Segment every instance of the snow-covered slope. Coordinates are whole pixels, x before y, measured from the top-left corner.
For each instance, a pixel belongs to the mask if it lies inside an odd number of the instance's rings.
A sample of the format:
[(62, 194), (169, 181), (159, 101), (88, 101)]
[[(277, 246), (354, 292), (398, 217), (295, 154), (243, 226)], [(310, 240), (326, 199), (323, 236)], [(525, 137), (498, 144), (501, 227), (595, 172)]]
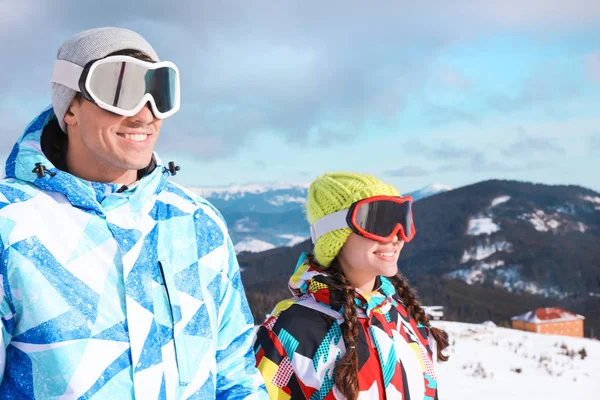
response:
[[(491, 283), (495, 286), (512, 292), (533, 294), (549, 297), (565, 298), (575, 293), (560, 288), (565, 280), (556, 279), (551, 285), (540, 274), (532, 278), (530, 272), (538, 269), (532, 266), (532, 260), (528, 256), (532, 248), (551, 248), (557, 237), (580, 238), (587, 240), (582, 234), (589, 233), (593, 235), (594, 227), (597, 223), (593, 216), (600, 209), (594, 205), (600, 203), (600, 196), (594, 196), (577, 194), (571, 197), (559, 198), (564, 190), (549, 188), (542, 192), (542, 186), (518, 193), (509, 187), (505, 189), (510, 195), (496, 192), (488, 205), (482, 208), (476, 213), (469, 215), (465, 232), (466, 238), (472, 244), (464, 250), (460, 263), (454, 271), (446, 273), (446, 277), (462, 280), (469, 284)], [(586, 246), (574, 245), (574, 249), (586, 248)], [(469, 188), (459, 188), (454, 193), (462, 191)], [(522, 245), (526, 236), (527, 246)], [(468, 205), (469, 198), (462, 201)], [(554, 276), (550, 271), (546, 276)], [(584, 262), (594, 259), (595, 255)], [(556, 245), (559, 249), (565, 245)], [(548, 250), (539, 253), (548, 254)]]
[(444, 329), (449, 333), (451, 346), (446, 352), (451, 357), (448, 362), (437, 364), (437, 370), (440, 399), (451, 400), (484, 399), (489, 400), (557, 400), (596, 399), (600, 398), (600, 341), (588, 339), (531, 333), (487, 325), (480, 325), (443, 321), (432, 321), (433, 325)]
[[(293, 246), (309, 238), (309, 228), (304, 216), (304, 208), (308, 192), (309, 183), (275, 183), (266, 185), (246, 185), (223, 187), (198, 187), (190, 189), (201, 195), (211, 202), (224, 216), (227, 222), (238, 253), (243, 251), (254, 252), (259, 252), (282, 246)], [(447, 186), (439, 184), (433, 184), (408, 194), (412, 195), (415, 200), (434, 195), (452, 189)]]
[(234, 248), (235, 248), (236, 253), (245, 252), (260, 252), (268, 250), (275, 248), (273, 244), (257, 239), (247, 238), (235, 244)]
[(412, 196), (415, 201), (441, 193), (448, 191), (453, 190), (453, 188), (443, 184), (435, 183), (427, 186), (421, 189), (408, 193), (408, 194)]
[(280, 191), (296, 189), (308, 189), (309, 184), (305, 183), (274, 183), (276, 184), (264, 185), (256, 184), (215, 187), (197, 187), (190, 189), (206, 198), (219, 198), (225, 200), (229, 200), (244, 197), (249, 194), (264, 194), (264, 193)]

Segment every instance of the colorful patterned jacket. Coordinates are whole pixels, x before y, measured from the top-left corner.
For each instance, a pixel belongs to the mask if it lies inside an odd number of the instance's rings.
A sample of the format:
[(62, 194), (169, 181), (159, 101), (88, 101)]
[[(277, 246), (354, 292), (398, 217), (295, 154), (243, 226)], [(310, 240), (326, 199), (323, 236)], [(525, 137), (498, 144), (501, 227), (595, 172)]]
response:
[[(48, 123), (56, 123), (52, 110), (48, 109), (33, 121), (15, 146), (6, 163), (6, 178), (0, 181), (0, 399), (161, 399), (268, 398), (252, 352), (253, 321), (242, 286), (238, 264), (222, 217), (208, 202), (168, 180), (168, 174), (161, 165), (123, 192), (116, 191), (120, 185), (88, 182), (55, 168), (41, 151), (40, 140), (43, 129)], [(48, 170), (36, 168), (38, 162)]]
[[(312, 266), (310, 256), (303, 254), (289, 284), (295, 298), (278, 303), (272, 314), (259, 328), (254, 347), (258, 367), (264, 377), (271, 399), (340, 399), (344, 398), (334, 383), (334, 367), (346, 351), (340, 325), (343, 321), (341, 299), (336, 299), (328, 290), (331, 280), (327, 275)], [(409, 315), (401, 300), (396, 296), (394, 287), (388, 279), (379, 277), (377, 290), (367, 294), (357, 294), (355, 299), (361, 327), (357, 343), (359, 370), (358, 375), (359, 399), (393, 399), (428, 400), (437, 399), (437, 382), (434, 370), (435, 342), (429, 335), (429, 329), (418, 323)]]

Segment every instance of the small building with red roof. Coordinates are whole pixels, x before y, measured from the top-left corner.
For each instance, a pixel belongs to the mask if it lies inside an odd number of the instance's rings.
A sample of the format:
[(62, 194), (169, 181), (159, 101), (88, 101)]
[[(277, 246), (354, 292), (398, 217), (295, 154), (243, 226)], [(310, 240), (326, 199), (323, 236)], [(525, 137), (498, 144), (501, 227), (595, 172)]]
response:
[(551, 308), (540, 308), (512, 318), (512, 328), (515, 329), (546, 334), (551, 334), (578, 337), (584, 337), (584, 321), (585, 317), (556, 307)]

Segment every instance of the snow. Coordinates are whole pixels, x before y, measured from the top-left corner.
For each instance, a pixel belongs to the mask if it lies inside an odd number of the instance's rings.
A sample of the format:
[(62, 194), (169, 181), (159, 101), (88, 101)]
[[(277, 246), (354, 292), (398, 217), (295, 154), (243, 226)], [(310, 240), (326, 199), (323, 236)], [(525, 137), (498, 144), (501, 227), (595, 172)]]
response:
[[(477, 399), (496, 400), (548, 400), (593, 398), (600, 390), (600, 341), (588, 339), (567, 337), (555, 335), (545, 335), (479, 324), (472, 324), (444, 321), (432, 321), (432, 325), (448, 331), (451, 345), (445, 352), (450, 356), (449, 362), (438, 362), (436, 368), (440, 399), (449, 400)], [(578, 353), (583, 347), (587, 355), (584, 360)], [(565, 354), (572, 351), (573, 357)]]
[(467, 234), (472, 236), (476, 236), (484, 234), (488, 235), (495, 232), (499, 231), (500, 227), (494, 223), (491, 217), (481, 216), (473, 217), (469, 219)]
[[(521, 321), (533, 323), (561, 322), (567, 322), (575, 320), (584, 319), (584, 317), (580, 315), (574, 314), (561, 309), (555, 308), (547, 308), (543, 309), (540, 309), (541, 312), (539, 317), (535, 310), (526, 313), (518, 316), (513, 317), (510, 319)], [(555, 318), (550, 318), (552, 316)]]
[(588, 196), (583, 196), (582, 198), (583, 200), (595, 203), (600, 204), (600, 196), (594, 196), (596, 197)]
[[(587, 231), (587, 226), (582, 222), (572, 220), (575, 218), (564, 217), (565, 212), (560, 211), (548, 213), (543, 210), (538, 209), (531, 213), (525, 213), (518, 216), (518, 219), (531, 223), (535, 230), (539, 232), (550, 232), (557, 233), (559, 229), (563, 232), (569, 232), (578, 231), (583, 233)], [(573, 213), (568, 215), (574, 215)]]
[(547, 220), (546, 225), (552, 229), (556, 229), (559, 225), (560, 227), (560, 222), (557, 221), (553, 219), (552, 219), (548, 221)]
[(497, 325), (492, 321), (486, 321), (480, 324), (480, 325), (488, 327), (497, 327)]
[(296, 197), (288, 195), (278, 195), (271, 198), (273, 199), (268, 200), (268, 203), (275, 206), (281, 206), (286, 204), (293, 203), (305, 204), (306, 202), (306, 198), (296, 196)]
[(273, 244), (261, 240), (249, 238), (241, 241), (234, 246), (236, 253), (245, 252), (243, 251), (252, 252), (260, 252), (276, 248)]
[(477, 268), (471, 267), (473, 268), (462, 269), (456, 270), (445, 275), (452, 279), (458, 279), (463, 281), (470, 285), (474, 283), (482, 282), (484, 280), (485, 276), (482, 270)]
[(290, 247), (292, 247), (298, 244), (303, 242), (309, 238), (307, 237), (290, 234), (283, 234), (278, 236), (289, 241), (288, 242), (285, 246)]
[(438, 193), (440, 192), (453, 190), (453, 187), (446, 185), (438, 183), (434, 183), (429, 185), (422, 189), (421, 190), (421, 191), (429, 193)]
[(576, 213), (574, 205), (570, 203), (566, 203), (568, 204), (562, 206), (556, 207), (556, 211), (559, 213), (574, 216)]
[(505, 241), (499, 241), (492, 244), (485, 245), (481, 245), (471, 249), (469, 251), (465, 250), (460, 263), (465, 263), (472, 260), (476, 260), (478, 261), (483, 260), (495, 253), (499, 251), (507, 251), (512, 248), (511, 244)]
[(236, 232), (251, 232), (251, 230), (246, 224), (251, 222), (251, 220), (249, 217), (245, 217), (235, 222), (233, 229)]
[(453, 190), (454, 188), (447, 185), (442, 184), (438, 183), (434, 183), (415, 191), (408, 193), (415, 201), (428, 197), (441, 193)]
[[(560, 222), (554, 219), (550, 219), (550, 217), (542, 210), (536, 210), (535, 213), (529, 216), (529, 221), (534, 227), (538, 231), (542, 232), (546, 232), (550, 230), (550, 229), (554, 230), (558, 228), (561, 224)], [(527, 216), (524, 217), (527, 218)]]
[(491, 207), (494, 207), (498, 205), (506, 202), (510, 200), (511, 197), (506, 195), (505, 196), (501, 196), (496, 198), (492, 200), (491, 205)]
[(549, 230), (543, 218), (544, 214), (545, 213), (541, 210), (537, 210), (535, 213), (531, 215), (529, 220), (537, 231), (544, 232), (548, 231)]
[[(537, 231), (542, 232), (546, 232), (551, 230), (555, 231), (562, 223), (555, 219), (551, 217), (551, 215), (547, 214), (542, 210), (537, 210), (531, 214), (525, 214), (520, 217), (522, 219), (528, 220), (534, 227)], [(581, 231), (582, 229), (582, 224), (578, 222), (577, 230)], [(552, 216), (556, 217), (559, 215), (555, 214)]]
[(515, 288), (516, 289), (524, 291), (531, 294), (537, 295), (541, 295), (547, 297), (553, 297), (564, 298), (570, 295), (567, 293), (563, 292), (553, 287), (540, 287), (540, 285), (534, 282), (529, 282), (521, 281), (513, 285), (513, 292)]
[(502, 286), (510, 292), (523, 292), (540, 295), (547, 297), (554, 297), (563, 298), (569, 295), (568, 293), (562, 292), (555, 287), (547, 286), (540, 286), (537, 282), (528, 281), (521, 276), (519, 266), (512, 265), (506, 268), (501, 269), (497, 271), (498, 276), (495, 282), (496, 286)]
[(277, 190), (302, 189), (308, 189), (309, 185), (308, 183), (275, 183), (273, 184), (262, 185), (256, 184), (227, 186), (221, 187), (201, 187), (191, 188), (189, 189), (206, 198), (218, 196), (225, 200), (230, 200), (234, 194), (242, 197), (247, 194), (259, 194)]
[(464, 281), (468, 284), (483, 282), (485, 277), (485, 271), (492, 270), (505, 264), (503, 260), (498, 260), (493, 262), (488, 263), (484, 262), (480, 262), (473, 266), (469, 268), (460, 269), (446, 274), (449, 278), (455, 279), (459, 279)]
[(582, 196), (581, 198), (586, 201), (588, 201), (599, 205), (594, 208), (599, 211), (600, 211), (600, 196), (594, 196), (596, 197), (588, 196)]
[(555, 287), (547, 286), (541, 286), (537, 283), (524, 279), (520, 272), (520, 267), (517, 265), (511, 265), (505, 266), (504, 260), (497, 260), (490, 262), (480, 261), (473, 265), (467, 268), (460, 268), (444, 275), (449, 278), (461, 280), (470, 285), (484, 282), (489, 273), (494, 279), (494, 286), (501, 287), (513, 293), (520, 293), (524, 292), (532, 294), (536, 294), (548, 297), (552, 297), (563, 298), (569, 295), (569, 293), (562, 292)]
[(479, 265), (481, 269), (486, 270), (492, 270), (497, 268), (498, 267), (506, 265), (504, 264), (506, 263), (502, 260), (495, 260), (497, 261), (487, 263), (485, 262), (478, 263), (478, 267)]

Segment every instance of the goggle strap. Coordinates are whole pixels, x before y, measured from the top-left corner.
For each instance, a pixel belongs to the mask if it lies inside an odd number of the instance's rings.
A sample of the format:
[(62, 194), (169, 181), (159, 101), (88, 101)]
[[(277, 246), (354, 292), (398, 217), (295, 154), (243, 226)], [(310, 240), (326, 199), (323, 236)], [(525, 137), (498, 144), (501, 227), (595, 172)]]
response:
[(316, 241), (322, 236), (332, 231), (340, 229), (348, 228), (347, 220), (348, 208), (325, 216), (316, 221), (310, 227), (312, 243), (316, 245)]
[(83, 67), (73, 63), (63, 60), (56, 60), (54, 67), (53, 75), (51, 79), (51, 83), (57, 83), (69, 88), (78, 92), (80, 91), (79, 84), (79, 80), (83, 71)]

